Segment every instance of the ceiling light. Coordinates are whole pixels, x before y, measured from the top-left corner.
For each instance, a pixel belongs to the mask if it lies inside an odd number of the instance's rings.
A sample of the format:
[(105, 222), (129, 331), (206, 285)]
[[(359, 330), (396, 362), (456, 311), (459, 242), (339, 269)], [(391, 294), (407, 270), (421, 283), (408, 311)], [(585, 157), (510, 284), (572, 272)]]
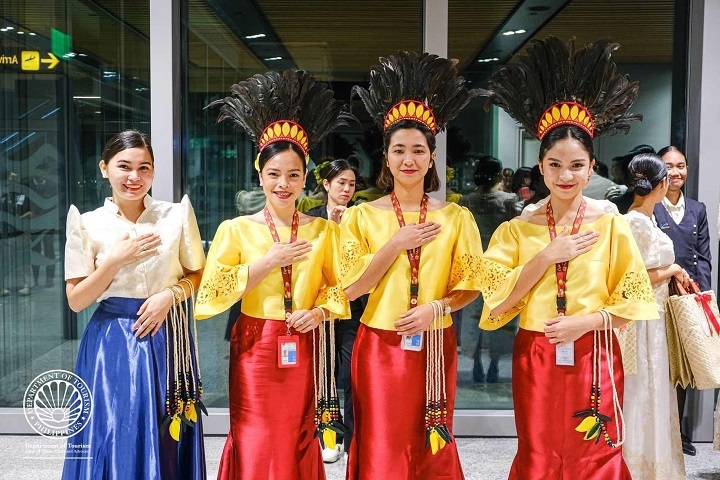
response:
[(278, 56), (274, 57), (269, 57), (264, 59), (264, 61), (271, 61), (282, 60), (282, 58), (281, 56)]
[(23, 34), (26, 32), (20, 31), (18, 31), (17, 34)]
[(515, 30), (514, 33), (517, 34), (521, 34), (526, 33), (526, 30), (522, 29), (518, 29), (520, 30)]
[(7, 30), (14, 30), (14, 27), (10, 26), (4, 28)]
[(246, 39), (251, 39), (264, 38), (266, 35), (262, 33), (258, 34), (257, 34), (245, 36)]
[(87, 55), (83, 53), (82, 53), (77, 54), (81, 57), (87, 57)]
[(502, 35), (507, 36), (513, 35), (517, 32), (510, 30), (508, 31), (506, 31), (502, 33)]
[(28, 34), (31, 36), (36, 36), (36, 33), (32, 32)]
[(101, 99), (101, 97), (99, 96), (73, 96), (73, 99)]

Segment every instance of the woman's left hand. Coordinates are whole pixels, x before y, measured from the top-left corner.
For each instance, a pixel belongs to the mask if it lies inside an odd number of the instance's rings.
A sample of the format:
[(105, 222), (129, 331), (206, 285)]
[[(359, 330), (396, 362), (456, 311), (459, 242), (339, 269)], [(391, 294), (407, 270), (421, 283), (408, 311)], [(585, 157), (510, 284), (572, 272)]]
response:
[(142, 305), (137, 313), (139, 316), (138, 320), (133, 324), (132, 328), (135, 332), (135, 337), (143, 338), (149, 334), (153, 336), (159, 331), (168, 313), (174, 302), (174, 296), (169, 290), (164, 290), (149, 297)]
[(551, 344), (556, 344), (562, 347), (578, 339), (587, 332), (595, 330), (598, 314), (591, 314), (589, 315), (565, 316), (559, 316), (545, 322), (545, 335), (549, 340)]
[(329, 219), (333, 221), (338, 224), (340, 223), (342, 215), (347, 210), (347, 206), (337, 205), (329, 212)]
[(428, 304), (425, 304), (411, 309), (400, 315), (399, 320), (394, 323), (399, 335), (414, 335), (418, 333), (426, 331), (432, 322), (434, 317), (434, 311), (432, 305)]
[(310, 310), (296, 310), (292, 312), (290, 316), (286, 321), (287, 326), (295, 330), (300, 333), (307, 333), (318, 327), (323, 321), (323, 315), (319, 308), (314, 308)]

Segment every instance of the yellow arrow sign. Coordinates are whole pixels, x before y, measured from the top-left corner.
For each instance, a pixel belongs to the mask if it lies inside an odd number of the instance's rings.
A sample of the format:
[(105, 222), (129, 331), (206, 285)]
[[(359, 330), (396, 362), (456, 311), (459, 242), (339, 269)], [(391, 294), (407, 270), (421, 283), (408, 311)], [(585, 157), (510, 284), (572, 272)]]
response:
[(59, 60), (53, 53), (49, 52), (48, 53), (49, 58), (42, 59), (39, 51), (21, 51), (21, 69), (27, 71), (39, 71), (42, 63), (49, 64), (47, 68), (49, 70), (53, 69), (59, 64)]
[(40, 59), (41, 63), (48, 63), (48, 69), (50, 70), (56, 67), (59, 62), (59, 60), (53, 53), (49, 52), (48, 53), (49, 58), (47, 59)]

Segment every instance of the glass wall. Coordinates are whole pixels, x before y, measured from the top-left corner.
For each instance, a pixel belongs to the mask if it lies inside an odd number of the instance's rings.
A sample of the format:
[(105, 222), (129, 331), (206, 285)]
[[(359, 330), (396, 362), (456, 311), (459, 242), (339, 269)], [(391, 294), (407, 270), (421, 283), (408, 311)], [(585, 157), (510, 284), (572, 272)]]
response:
[(99, 207), (110, 189), (102, 180), (97, 166), (104, 143), (112, 133), (128, 127), (149, 131), (149, 1), (18, 1), (2, 0), (0, 7), (0, 243), (0, 407), (20, 407), (25, 388), (34, 377), (51, 368), (74, 369), (78, 340), (93, 308), (75, 316), (68, 308), (64, 293), (63, 266), (66, 211), (72, 202), (83, 212)]

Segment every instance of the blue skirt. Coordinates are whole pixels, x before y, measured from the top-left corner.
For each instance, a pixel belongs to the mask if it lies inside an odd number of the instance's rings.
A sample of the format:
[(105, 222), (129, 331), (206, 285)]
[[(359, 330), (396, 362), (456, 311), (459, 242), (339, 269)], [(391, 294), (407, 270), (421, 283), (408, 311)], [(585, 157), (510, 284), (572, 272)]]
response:
[(201, 419), (192, 427), (185, 427), (179, 443), (172, 439), (166, 428), (160, 429), (165, 413), (166, 361), (165, 325), (152, 337), (136, 338), (131, 328), (138, 317), (136, 313), (145, 300), (113, 297), (101, 302), (85, 330), (79, 349), (76, 372), (88, 385), (92, 394), (92, 411), (90, 420), (82, 431), (69, 439), (62, 480), (155, 479), (205, 479), (205, 463)]

